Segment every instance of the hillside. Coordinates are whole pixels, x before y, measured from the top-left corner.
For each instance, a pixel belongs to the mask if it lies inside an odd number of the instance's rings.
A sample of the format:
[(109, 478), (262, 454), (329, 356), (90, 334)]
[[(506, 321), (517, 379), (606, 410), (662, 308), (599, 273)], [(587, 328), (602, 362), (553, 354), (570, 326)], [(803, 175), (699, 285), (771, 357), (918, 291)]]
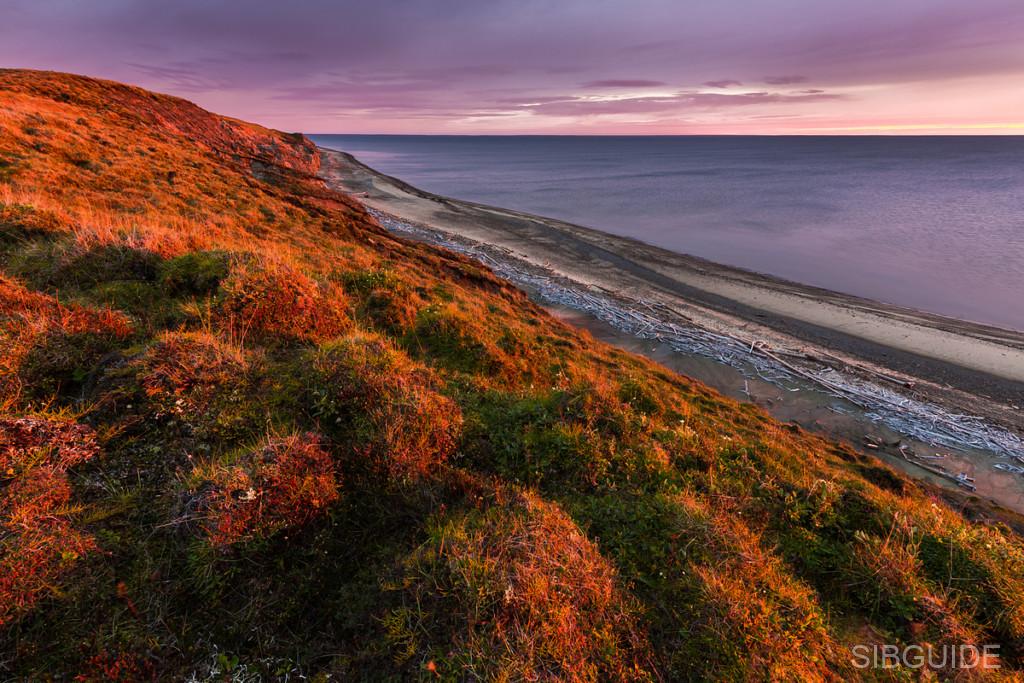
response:
[(390, 236), (352, 199), (327, 190), (317, 178), (319, 152), (307, 139), (212, 115), (182, 100), (108, 82), (54, 73), (2, 70), (0, 80), (0, 669), (1, 677), (94, 680), (285, 678), (469, 680), (844, 680), (870, 675), (851, 666), (852, 644), (999, 644), (1003, 674), (1024, 667), (1024, 543), (1016, 531), (967, 501), (914, 482), (847, 446), (823, 440), (558, 322), (510, 285), (466, 258)]

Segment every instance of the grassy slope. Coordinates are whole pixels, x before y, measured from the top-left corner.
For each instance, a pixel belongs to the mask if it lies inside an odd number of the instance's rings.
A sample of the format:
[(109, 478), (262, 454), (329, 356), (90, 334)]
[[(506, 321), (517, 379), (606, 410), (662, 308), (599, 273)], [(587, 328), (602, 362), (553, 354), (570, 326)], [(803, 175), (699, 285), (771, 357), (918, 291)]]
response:
[(796, 677), (836, 680), (851, 677), (848, 646), (857, 642), (1000, 642), (1006, 666), (1024, 665), (1024, 543), (1001, 523), (967, 520), (939, 496), (841, 445), (826, 442), (559, 323), (483, 268), (463, 258), (388, 236), (355, 203), (316, 182), (317, 152), (306, 139), (211, 115), (184, 101), (102, 81), (49, 73), (0, 70), (0, 671), (14, 675), (79, 674), (86, 680), (298, 672), (312, 676), (606, 680)]

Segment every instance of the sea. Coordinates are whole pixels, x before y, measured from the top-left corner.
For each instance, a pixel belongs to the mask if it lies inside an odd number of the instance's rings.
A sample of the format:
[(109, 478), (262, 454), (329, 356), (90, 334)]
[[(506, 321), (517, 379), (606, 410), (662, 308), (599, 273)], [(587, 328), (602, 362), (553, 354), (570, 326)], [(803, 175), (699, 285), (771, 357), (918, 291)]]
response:
[(1024, 137), (966, 136), (765, 137), (749, 136), (510, 136), (311, 135), (318, 145), (348, 152), (375, 169), (433, 193), (554, 218), (632, 238), (673, 251), (806, 284), (966, 320), (1024, 331)]

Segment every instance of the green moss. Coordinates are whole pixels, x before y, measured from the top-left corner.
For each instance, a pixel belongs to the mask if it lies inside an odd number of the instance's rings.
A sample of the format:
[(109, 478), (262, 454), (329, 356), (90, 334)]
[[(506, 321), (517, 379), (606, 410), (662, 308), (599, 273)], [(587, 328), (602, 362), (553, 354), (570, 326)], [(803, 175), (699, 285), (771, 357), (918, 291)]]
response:
[(468, 319), (443, 306), (431, 305), (420, 310), (417, 315), (414, 329), (403, 337), (403, 346), (413, 354), (448, 369), (471, 373), (496, 371), (500, 365), (491, 350), (478, 335), (478, 331), (472, 327)]
[(204, 295), (216, 291), (221, 281), (229, 275), (231, 259), (227, 252), (219, 251), (206, 251), (189, 253), (167, 260), (160, 264), (158, 279), (161, 287), (171, 295)]
[(101, 374), (103, 362), (113, 360), (113, 353), (121, 344), (109, 336), (89, 333), (69, 334), (57, 330), (46, 335), (31, 348), (19, 371), (23, 399), (42, 401), (54, 396), (62, 400), (79, 399), (96, 381)]
[(343, 272), (339, 276), (342, 283), (348, 293), (365, 295), (377, 289), (384, 289), (388, 290), (397, 288), (401, 281), (393, 271), (385, 268)]

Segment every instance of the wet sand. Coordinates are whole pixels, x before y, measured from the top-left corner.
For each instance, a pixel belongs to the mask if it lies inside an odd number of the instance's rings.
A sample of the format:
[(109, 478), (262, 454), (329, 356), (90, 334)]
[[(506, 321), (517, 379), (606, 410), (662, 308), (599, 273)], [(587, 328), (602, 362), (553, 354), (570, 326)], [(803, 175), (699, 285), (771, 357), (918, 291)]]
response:
[[(760, 341), (833, 361), (845, 371), (896, 378), (910, 396), (940, 405), (951, 412), (977, 415), (1013, 433), (1024, 434), (1024, 334), (879, 303), (721, 265), (553, 219), (436, 196), (379, 173), (341, 152), (324, 150), (321, 174), (331, 186), (356, 196), (368, 206), (411, 223), (500, 249), (516, 259), (554, 272), (584, 286), (667, 307), (698, 326), (752, 343)], [(701, 358), (697, 368), (672, 351), (651, 357), (736, 397), (757, 402), (782, 419), (792, 419), (817, 431), (858, 442), (866, 434), (890, 437), (863, 419), (838, 419), (829, 402), (835, 400), (820, 392), (817, 400), (808, 391), (798, 399), (763, 382), (760, 399), (740, 373)], [(979, 495), (1024, 512), (1024, 477), (993, 470), (984, 453), (943, 452), (959, 462), (954, 465), (975, 478)], [(608, 328), (589, 316), (554, 310), (610, 342), (635, 350), (650, 343)], [(927, 478), (928, 474), (897, 458), (897, 466)], [(928, 452), (940, 450), (918, 444)]]

